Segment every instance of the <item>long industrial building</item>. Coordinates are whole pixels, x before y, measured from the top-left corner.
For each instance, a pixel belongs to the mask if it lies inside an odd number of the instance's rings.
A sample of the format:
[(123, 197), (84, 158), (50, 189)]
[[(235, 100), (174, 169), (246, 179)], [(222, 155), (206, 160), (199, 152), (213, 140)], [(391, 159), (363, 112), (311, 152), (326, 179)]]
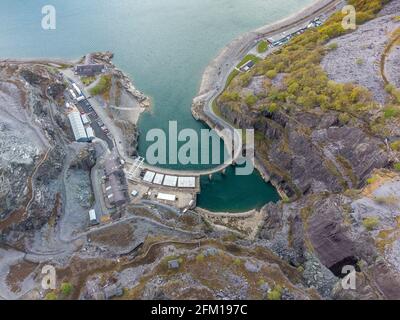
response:
[(79, 112), (78, 111), (74, 111), (68, 114), (68, 115), (75, 138), (76, 142), (86, 142), (88, 141), (88, 137)]
[(124, 172), (122, 169), (120, 158), (115, 151), (105, 159), (105, 165), (104, 169), (105, 177), (105, 195), (111, 205), (121, 206), (127, 202), (128, 198), (128, 187), (126, 181)]

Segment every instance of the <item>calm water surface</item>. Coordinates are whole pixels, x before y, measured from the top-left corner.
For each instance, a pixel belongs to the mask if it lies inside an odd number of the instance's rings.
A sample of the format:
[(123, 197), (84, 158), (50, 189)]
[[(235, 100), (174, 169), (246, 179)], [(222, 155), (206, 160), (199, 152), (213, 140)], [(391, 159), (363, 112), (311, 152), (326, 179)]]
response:
[[(93, 0), (78, 1), (74, 0), (51, 0), (57, 11), (57, 28), (54, 32), (41, 30), (41, 7), (50, 3), (48, 0), (2, 0), (0, 14), (0, 57), (54, 57), (77, 58), (89, 52), (110, 50), (115, 53), (114, 63), (132, 77), (136, 86), (152, 98), (154, 103), (152, 111), (142, 115), (139, 125), (141, 133), (139, 151), (145, 156), (147, 145), (145, 138), (146, 132), (152, 128), (167, 129), (169, 120), (178, 120), (178, 128), (192, 128), (197, 131), (206, 127), (193, 119), (190, 112), (191, 102), (197, 92), (203, 70), (224, 46), (240, 34), (280, 19), (299, 10), (312, 2), (312, 0), (124, 0), (117, 1)], [(270, 201), (275, 201), (279, 198), (273, 187), (263, 181), (258, 173), (245, 177), (235, 176), (231, 168), (226, 175), (218, 175), (211, 181), (206, 178), (202, 179), (202, 192), (199, 196), (199, 205), (210, 210), (240, 211), (260, 207)]]

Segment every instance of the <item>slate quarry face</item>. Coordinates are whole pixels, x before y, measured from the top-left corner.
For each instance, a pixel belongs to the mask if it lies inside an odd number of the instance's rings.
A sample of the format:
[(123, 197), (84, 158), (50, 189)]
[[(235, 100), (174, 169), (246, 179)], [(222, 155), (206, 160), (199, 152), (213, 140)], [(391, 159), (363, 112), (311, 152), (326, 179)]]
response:
[(29, 114), (24, 107), (24, 101), (26, 98), (26, 93), (16, 84), (3, 78), (0, 72), (0, 179), (1, 182), (0, 187), (0, 219), (4, 219), (11, 212), (16, 209), (23, 200), (26, 192), (26, 183), (28, 178), (32, 172), (40, 154), (44, 149), (41, 134), (30, 122)]

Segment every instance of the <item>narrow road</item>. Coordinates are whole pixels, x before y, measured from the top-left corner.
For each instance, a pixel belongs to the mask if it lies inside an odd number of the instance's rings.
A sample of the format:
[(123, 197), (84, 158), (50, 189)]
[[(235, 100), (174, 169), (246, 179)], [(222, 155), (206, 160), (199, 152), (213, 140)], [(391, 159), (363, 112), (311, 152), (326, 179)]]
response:
[[(218, 60), (218, 63), (212, 64), (207, 68), (203, 77), (202, 85), (197, 99), (203, 100), (204, 110), (204, 114), (216, 125), (233, 130), (234, 127), (215, 113), (212, 107), (213, 101), (224, 91), (227, 80), (230, 74), (249, 52), (256, 47), (259, 40), (263, 38), (271, 37), (277, 35), (306, 23), (315, 18), (324, 14), (330, 14), (334, 12), (337, 6), (343, 2), (342, 0), (332, 0), (328, 1), (321, 1), (315, 5), (315, 9), (306, 9), (296, 17), (290, 17), (269, 26), (264, 27), (240, 37), (232, 42), (227, 48), (232, 47), (234, 48), (222, 51), (221, 55), (214, 62)], [(211, 81), (205, 81), (207, 77), (216, 78)], [(209, 88), (204, 83), (213, 83)]]

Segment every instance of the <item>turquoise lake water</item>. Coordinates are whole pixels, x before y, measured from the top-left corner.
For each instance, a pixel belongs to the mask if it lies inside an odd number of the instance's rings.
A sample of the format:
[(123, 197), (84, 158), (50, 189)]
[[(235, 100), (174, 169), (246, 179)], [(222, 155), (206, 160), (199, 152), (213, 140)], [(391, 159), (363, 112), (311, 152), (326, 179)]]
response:
[[(192, 128), (198, 131), (206, 126), (192, 118), (190, 110), (192, 98), (196, 95), (204, 69), (225, 45), (241, 34), (294, 13), (312, 2), (312, 0), (157, 0), (138, 1), (134, 0), (106, 1), (102, 0), (68, 1), (59, 0), (47, 1), (2, 0), (0, 15), (0, 56), (4, 58), (54, 57), (77, 58), (89, 52), (110, 50), (115, 53), (114, 63), (132, 77), (137, 88), (152, 97), (154, 104), (151, 112), (143, 114), (139, 124), (141, 133), (139, 150), (144, 156), (147, 146), (145, 136), (147, 131), (152, 128), (167, 129), (169, 120), (177, 120), (179, 129)], [(260, 207), (270, 201), (275, 201), (279, 198), (274, 188), (263, 181), (258, 173), (245, 177), (235, 176), (232, 168), (223, 176), (218, 175), (211, 181), (202, 178), (202, 190), (198, 200), (200, 206), (212, 210), (242, 211)], [(57, 30), (46, 31), (41, 28), (41, 7), (50, 3), (55, 6), (57, 14)], [(180, 164), (179, 169), (188, 169)]]

